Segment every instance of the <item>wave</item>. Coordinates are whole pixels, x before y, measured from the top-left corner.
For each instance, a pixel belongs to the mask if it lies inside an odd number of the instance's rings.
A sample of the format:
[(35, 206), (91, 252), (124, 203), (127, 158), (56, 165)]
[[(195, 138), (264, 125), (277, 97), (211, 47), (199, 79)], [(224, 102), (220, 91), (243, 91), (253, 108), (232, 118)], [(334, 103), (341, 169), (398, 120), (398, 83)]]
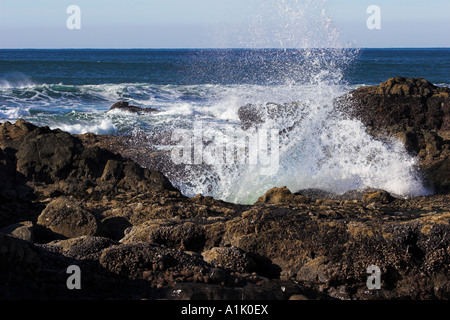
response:
[(0, 89), (0, 106), (20, 106), (27, 105), (34, 109), (52, 110), (82, 107), (94, 107), (104, 105), (121, 98), (120, 94), (116, 94), (122, 90), (124, 86), (116, 85), (108, 85), (84, 86), (57, 84), (29, 84), (21, 87), (15, 86), (5, 87)]
[[(297, 114), (278, 114), (276, 118), (266, 122), (261, 129), (268, 130), (291, 127), (291, 133), (280, 137), (280, 154), (277, 173), (273, 176), (261, 175), (259, 167), (242, 165), (215, 165), (204, 171), (196, 169), (183, 175), (183, 180), (172, 181), (187, 195), (204, 194), (232, 202), (251, 203), (271, 187), (287, 186), (293, 191), (308, 188), (319, 188), (339, 193), (364, 187), (381, 188), (396, 194), (405, 196), (427, 194), (414, 171), (416, 160), (408, 155), (401, 144), (395, 141), (381, 142), (372, 138), (358, 120), (348, 118), (333, 107), (333, 99), (359, 86), (336, 85), (324, 82), (318, 84), (252, 85), (158, 85), (142, 83), (138, 84), (113, 84), (69, 86), (61, 84), (33, 85), (27, 88), (2, 90), (2, 103), (7, 95), (14, 96), (17, 106), (0, 107), (0, 115), (7, 119), (22, 117), (38, 125), (47, 125), (53, 129), (58, 128), (74, 134), (92, 133), (101, 134), (135, 134), (141, 132), (149, 134), (164, 131), (175, 131), (181, 128), (191, 130), (197, 122), (205, 123), (205, 134), (217, 142), (229, 143), (238, 135), (245, 136), (250, 132), (242, 128), (238, 113), (240, 107), (249, 104), (262, 107), (268, 103), (282, 104), (295, 102), (304, 107)], [(139, 115), (118, 110), (108, 111), (110, 106), (120, 99), (139, 106), (156, 108), (158, 112)], [(227, 130), (233, 133), (230, 137), (222, 133)]]
[[(415, 170), (416, 159), (408, 155), (403, 145), (398, 141), (381, 141), (373, 138), (359, 120), (349, 118), (344, 114), (334, 108), (333, 99), (340, 96), (342, 88), (326, 85), (320, 85), (302, 91), (302, 98), (293, 112), (277, 113), (274, 118), (268, 118), (256, 131), (218, 121), (206, 123), (203, 132), (212, 145), (233, 146), (234, 142), (258, 132), (270, 132), (275, 129), (278, 134), (279, 144), (279, 157), (274, 163), (270, 162), (276, 169), (272, 174), (262, 174), (261, 169), (265, 167), (261, 161), (253, 165), (221, 162), (212, 164), (208, 170), (191, 170), (186, 179), (180, 185), (186, 194), (193, 195), (200, 193), (210, 195), (227, 201), (241, 203), (252, 203), (270, 188), (286, 186), (294, 192), (302, 189), (317, 188), (338, 193), (367, 187), (383, 189), (400, 196), (414, 196), (428, 194)], [(256, 153), (261, 158), (261, 150), (265, 155), (264, 146), (258, 145)], [(237, 150), (246, 150), (251, 147), (250, 140), (242, 148)], [(249, 156), (245, 152), (241, 151), (241, 157)]]
[(118, 128), (114, 124), (110, 119), (104, 119), (97, 123), (88, 123), (80, 124), (82, 123), (68, 124), (60, 124), (50, 127), (53, 129), (60, 129), (67, 132), (74, 134), (83, 134), (87, 133), (102, 134), (112, 134), (116, 132)]
[(0, 111), (0, 120), (2, 119), (15, 120), (21, 118), (30, 116), (30, 111), (24, 108), (1, 108)]

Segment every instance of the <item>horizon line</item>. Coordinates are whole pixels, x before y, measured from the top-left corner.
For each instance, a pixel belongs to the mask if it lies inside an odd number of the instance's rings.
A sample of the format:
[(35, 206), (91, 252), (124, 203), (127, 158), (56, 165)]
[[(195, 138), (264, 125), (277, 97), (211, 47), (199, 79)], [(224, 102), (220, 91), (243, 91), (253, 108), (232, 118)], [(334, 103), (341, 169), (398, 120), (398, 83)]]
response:
[(258, 48), (258, 47), (253, 48), (237, 47), (226, 47), (222, 48), (204, 47), (193, 48), (187, 47), (150, 47), (146, 48), (132, 47), (127, 48), (101, 47), (94, 48), (94, 47), (66, 48), (65, 47), (59, 48), (0, 48), (0, 50), (296, 50), (319, 49), (385, 49), (450, 49), (450, 46), (419, 47), (414, 47), (406, 46), (404, 47), (345, 47), (341, 48), (337, 47), (319, 47), (297, 48), (291, 47), (287, 48), (267, 47)]

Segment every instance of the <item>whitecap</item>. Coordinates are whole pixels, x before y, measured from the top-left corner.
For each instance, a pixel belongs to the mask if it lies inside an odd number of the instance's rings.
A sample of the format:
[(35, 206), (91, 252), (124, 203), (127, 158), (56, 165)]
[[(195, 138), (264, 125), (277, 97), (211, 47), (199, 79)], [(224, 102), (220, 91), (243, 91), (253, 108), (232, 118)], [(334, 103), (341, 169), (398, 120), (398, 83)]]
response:
[(51, 126), (52, 130), (57, 128), (70, 133), (75, 134), (83, 134), (87, 133), (102, 134), (111, 134), (117, 131), (117, 127), (114, 124), (111, 119), (103, 119), (98, 123), (85, 123), (63, 124), (59, 125), (55, 124)]
[(21, 118), (21, 117), (25, 117), (30, 116), (30, 114), (29, 110), (21, 107), (16, 108), (10, 107), (6, 107), (8, 108), (0, 109), (0, 119), (8, 119), (13, 120)]

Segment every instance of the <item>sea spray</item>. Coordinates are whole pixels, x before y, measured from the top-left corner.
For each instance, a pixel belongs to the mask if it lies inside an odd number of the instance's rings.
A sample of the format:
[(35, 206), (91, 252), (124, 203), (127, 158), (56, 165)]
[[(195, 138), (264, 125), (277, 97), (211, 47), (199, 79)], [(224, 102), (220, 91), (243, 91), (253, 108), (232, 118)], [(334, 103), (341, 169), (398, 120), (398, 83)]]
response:
[[(379, 141), (369, 135), (360, 121), (348, 117), (335, 107), (334, 100), (345, 93), (344, 70), (357, 54), (357, 50), (350, 50), (340, 43), (338, 30), (326, 15), (325, 1), (281, 1), (259, 2), (263, 8), (262, 12), (271, 12), (269, 22), (261, 16), (254, 16), (252, 21), (254, 36), (251, 47), (265, 47), (275, 37), (285, 49), (273, 51), (274, 58), (270, 59), (271, 55), (266, 53), (267, 60), (259, 65), (266, 73), (268, 83), (272, 83), (254, 105), (255, 110), (262, 111), (264, 121), (259, 121), (250, 128), (234, 123), (210, 122), (205, 131), (210, 140), (200, 142), (229, 145), (238, 137), (248, 135), (248, 130), (254, 130), (254, 134), (276, 130), (279, 134), (278, 167), (271, 175), (261, 174), (260, 166), (250, 164), (214, 162), (206, 163), (202, 170), (185, 171), (184, 181), (179, 185), (187, 195), (200, 193), (236, 203), (252, 203), (270, 188), (286, 186), (293, 191), (310, 188), (318, 188), (338, 193), (367, 187), (378, 188), (403, 196), (426, 194), (425, 190), (415, 172), (416, 160), (408, 155), (399, 141)], [(279, 106), (291, 103), (293, 112), (268, 112), (270, 103), (276, 97), (281, 98), (277, 92), (281, 87), (289, 89), (289, 93), (272, 105)], [(248, 50), (240, 63), (243, 70), (250, 70), (248, 63), (254, 61), (253, 55), (260, 56), (261, 50)], [(233, 133), (227, 135), (223, 131), (228, 126), (232, 126)], [(248, 152), (249, 145), (245, 145), (240, 149), (243, 153)], [(234, 101), (246, 101), (241, 97), (234, 97)], [(236, 114), (239, 110), (235, 106), (229, 105)], [(215, 139), (226, 140), (219, 143)], [(247, 78), (253, 78), (250, 73)]]

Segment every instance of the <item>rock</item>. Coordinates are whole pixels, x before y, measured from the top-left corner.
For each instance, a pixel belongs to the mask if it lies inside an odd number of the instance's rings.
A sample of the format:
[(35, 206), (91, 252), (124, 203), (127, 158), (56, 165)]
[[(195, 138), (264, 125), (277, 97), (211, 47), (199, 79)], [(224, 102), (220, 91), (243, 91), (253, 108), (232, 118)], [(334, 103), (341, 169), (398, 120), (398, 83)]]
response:
[(248, 105), (243, 106), (238, 109), (238, 116), (241, 122), (247, 125), (254, 124), (259, 124), (264, 122), (266, 114), (264, 109), (260, 107), (250, 104), (246, 104)]
[(58, 247), (57, 251), (68, 251), (73, 246), (81, 244), (89, 237), (87, 236), (79, 236), (81, 237), (74, 238), (70, 238), (59, 240), (54, 240), (50, 242), (47, 243), (48, 246), (57, 247)]
[(13, 125), (8, 121), (4, 122), (0, 127), (0, 148), (5, 149), (7, 148), (18, 149), (23, 140), (24, 137), (34, 130), (38, 128), (38, 127), (22, 119), (18, 119)]
[(439, 136), (436, 132), (432, 131), (424, 131), (408, 129), (409, 130), (397, 132), (392, 134), (401, 141), (405, 146), (407, 150), (413, 155), (419, 155), (424, 158), (429, 157), (434, 157), (439, 156), (443, 148), (445, 143), (443, 138)]
[(215, 247), (211, 249), (203, 252), (202, 255), (205, 261), (211, 264), (233, 270), (237, 270), (239, 272), (252, 272), (255, 266), (255, 262), (250, 258), (246, 252), (239, 248), (235, 247)]
[(311, 200), (321, 204), (332, 201), (345, 201), (349, 202), (362, 200), (363, 195), (371, 191), (379, 191), (373, 188), (366, 188), (354, 190), (349, 190), (340, 195), (336, 193), (314, 188), (308, 189), (303, 189), (294, 193), (297, 195), (301, 195), (306, 197)]
[(204, 248), (206, 239), (203, 226), (188, 222), (181, 224), (177, 224), (167, 221), (152, 220), (152, 221), (133, 227), (127, 231), (126, 236), (120, 241), (123, 243), (130, 243), (144, 241), (182, 250), (187, 251), (201, 252)]
[[(381, 190), (354, 190), (342, 195), (315, 190), (301, 190), (294, 194), (287, 187), (270, 189), (253, 205), (238, 205), (199, 195), (189, 198), (182, 195), (161, 172), (148, 169), (105, 148), (121, 140), (107, 136), (86, 135), (82, 139), (53, 129), (33, 127), (21, 121), (16, 125), (0, 124), (0, 168), (2, 179), (0, 186), (0, 228), (11, 226), (12, 233), (19, 229), (14, 224), (31, 221), (36, 237), (34, 244), (0, 233), (0, 296), (41, 299), (172, 299), (184, 298), (287, 299), (296, 295), (307, 298), (368, 299), (449, 299), (450, 285), (448, 280), (450, 195), (444, 194), (398, 199)], [(406, 132), (405, 139), (420, 159), (421, 168), (431, 168), (428, 175), (445, 186), (449, 136), (441, 131), (398, 127), (387, 128), (392, 134)], [(83, 290), (66, 290), (67, 267), (71, 265), (78, 265), (82, 271)], [(382, 272), (382, 290), (367, 291), (367, 268), (370, 264), (379, 266)], [(385, 96), (417, 98), (413, 90), (405, 96), (405, 89), (390, 88)], [(424, 90), (420, 93), (427, 99), (435, 97)], [(125, 144), (110, 146), (113, 151), (122, 148)], [(33, 154), (40, 152), (42, 146), (45, 155)]]
[[(85, 197), (97, 193), (117, 193), (118, 189), (133, 190), (137, 192), (149, 192), (170, 191), (179, 192), (164, 175), (159, 172), (143, 168), (135, 163), (109, 151), (95, 146), (86, 148), (82, 143), (80, 139), (60, 130), (51, 130), (47, 128), (30, 127), (30, 131), (21, 130), (21, 126), (27, 126), (20, 121), (19, 126), (3, 123), (0, 127), (5, 134), (4, 139), (14, 141), (14, 136), (7, 135), (12, 132), (22, 132), (20, 136), (21, 143), (16, 149), (11, 149), (10, 161), (17, 164), (17, 174), (14, 169), (10, 175), (20, 175), (34, 188), (45, 197), (65, 194)], [(3, 169), (0, 162), (0, 171)]]
[(120, 180), (117, 184), (117, 186), (125, 189), (126, 190), (134, 190), (140, 192), (152, 192), (173, 191), (179, 194), (179, 190), (175, 188), (169, 180), (160, 172), (143, 168), (134, 162), (130, 161), (125, 161), (123, 165), (122, 175)]
[(425, 149), (426, 155), (426, 156), (431, 157), (436, 157), (440, 155), (444, 142), (444, 141), (439, 135), (434, 132), (433, 132), (427, 131), (429, 132), (423, 132), (423, 141), (424, 141), (422, 149)]
[(449, 138), (450, 124), (450, 88), (436, 86), (424, 79), (418, 78), (412, 78), (394, 77), (376, 86), (359, 88), (340, 98), (336, 102), (346, 113), (361, 120), (376, 139), (384, 139), (390, 135), (403, 142), (407, 151), (418, 158), (418, 170), (424, 181), (427, 188), (436, 193), (450, 193), (450, 186), (447, 178), (450, 174), (450, 142)]
[(432, 96), (435, 91), (436, 91), (437, 87), (425, 79), (421, 78), (412, 78), (396, 77), (390, 79), (383, 83), (379, 85), (376, 91), (377, 94), (388, 95), (414, 96), (427, 97)]
[(38, 182), (51, 183), (68, 178), (69, 175), (73, 168), (73, 160), (76, 154), (80, 153), (82, 148), (80, 141), (68, 133), (57, 130), (53, 132), (45, 128), (37, 128), (25, 137), (23, 142), (18, 150), (16, 154), (17, 160), (17, 171), (25, 176), (29, 180)]
[(297, 194), (293, 194), (286, 186), (279, 188), (273, 188), (268, 191), (262, 196), (258, 199), (256, 203), (270, 203), (274, 204), (289, 203), (304, 203), (308, 201), (307, 197)]
[(298, 300), (297, 301), (301, 300), (305, 301), (303, 300), (311, 300), (309, 299), (305, 296), (300, 294), (296, 294), (294, 295), (293, 295), (288, 299), (294, 301)]
[(76, 239), (79, 241), (74, 241), (66, 250), (65, 255), (73, 258), (79, 260), (91, 259), (92, 260), (98, 260), (103, 251), (104, 250), (114, 245), (118, 245), (119, 243), (111, 240), (111, 239), (103, 237), (91, 236), (84, 236)]
[(450, 156), (446, 156), (439, 160), (424, 164), (422, 170), (424, 173), (425, 181), (433, 192), (439, 194), (450, 194)]
[(358, 89), (339, 99), (339, 103), (351, 114), (362, 120), (365, 125), (377, 129), (384, 129), (393, 126), (399, 126), (404, 128), (411, 127), (422, 130), (450, 130), (450, 88), (440, 87), (435, 86), (425, 79), (396, 77), (388, 80), (378, 86), (364, 87)]
[(14, 151), (10, 148), (0, 149), (0, 175), (1, 179), (0, 188), (0, 228), (13, 224), (33, 219), (36, 211), (39, 210), (33, 201), (33, 189), (26, 184), (26, 180), (21, 174), (16, 171), (16, 160), (14, 156)]
[(259, 300), (287, 300), (288, 296), (280, 289), (278, 284), (267, 281), (256, 284), (248, 284), (242, 287), (226, 287), (222, 285), (198, 283), (180, 283), (175, 285), (174, 287), (167, 291), (166, 296), (171, 300), (210, 300), (215, 301), (222, 300), (242, 300), (252, 301)]
[(438, 132), (423, 130), (407, 130), (392, 134), (401, 141), (405, 146), (407, 151), (412, 155), (418, 158), (418, 166), (420, 170), (419, 174), (420, 174), (425, 185), (431, 192), (438, 193), (446, 193), (450, 192), (450, 183), (449, 179), (450, 171), (450, 140), (446, 139), (442, 132), (436, 133)]
[(248, 104), (239, 108), (238, 113), (239, 118), (242, 123), (244, 128), (254, 127), (271, 120), (275, 125), (276, 123), (278, 129), (283, 130), (289, 130), (289, 128), (296, 124), (297, 119), (299, 119), (307, 106), (296, 102), (292, 102), (294, 103), (284, 104), (268, 103), (261, 105)]
[(56, 237), (69, 238), (74, 238), (82, 236), (91, 236), (96, 235), (100, 232), (100, 227), (96, 219), (89, 211), (82, 202), (71, 200), (65, 197), (60, 197), (49, 203), (38, 218), (37, 223), (51, 230)]
[(373, 202), (386, 203), (384, 204), (389, 203), (395, 200), (395, 198), (393, 197), (387, 192), (383, 190), (378, 190), (380, 191), (372, 191), (365, 193), (362, 197), (362, 201), (365, 202), (369, 203)]
[(305, 189), (299, 190), (294, 194), (304, 196), (312, 200), (323, 199), (337, 199), (339, 196), (337, 194), (323, 190), (319, 189), (309, 188), (311, 189)]
[[(417, 219), (417, 209), (402, 207), (402, 202), (390, 202), (391, 208), (377, 213), (377, 209), (366, 209), (370, 214), (362, 214), (360, 210), (361, 206), (347, 207), (348, 216), (344, 219), (338, 216), (322, 218), (301, 214), (305, 209), (302, 204), (292, 208), (283, 208), (272, 206), (260, 207), (258, 211), (249, 211), (239, 217), (225, 223), (222, 245), (234, 245), (247, 252), (267, 258), (267, 263), (271, 262), (281, 268), (281, 273), (289, 277), (311, 283), (319, 291), (347, 299), (354, 290), (365, 287), (366, 278), (365, 267), (375, 264), (387, 272), (394, 267), (404, 278), (411, 272), (399, 266), (403, 263), (410, 264), (414, 260), (414, 275), (424, 272), (429, 276), (434, 272), (441, 273), (442, 262), (450, 258), (445, 252), (446, 234), (450, 231), (444, 214), (440, 214), (438, 219), (443, 218), (442, 223), (433, 225), (433, 232), (428, 233), (428, 220), (421, 218)], [(389, 289), (383, 294), (398, 296), (403, 290), (393, 277)], [(306, 210), (319, 211), (321, 206), (309, 204)], [(437, 260), (429, 255), (434, 249), (440, 252)], [(422, 289), (410, 288), (418, 295), (427, 294)], [(432, 264), (435, 271), (419, 271)], [(335, 204), (330, 210), (340, 210), (341, 204)], [(405, 212), (411, 211), (411, 215), (398, 214), (399, 210)], [(426, 235), (420, 231), (426, 229)], [(444, 211), (449, 207), (445, 204)], [(349, 285), (355, 280), (355, 285)], [(435, 293), (442, 297), (441, 293)]]
[(206, 266), (202, 259), (189, 255), (173, 249), (165, 248), (155, 244), (145, 243), (136, 243), (134, 244), (124, 244), (110, 247), (102, 251), (99, 261), (102, 266), (113, 273), (129, 277), (133, 279), (140, 278), (147, 272), (159, 272), (169, 270), (180, 272), (184, 270), (191, 270), (195, 267), (200, 268)]
[(320, 284), (326, 283), (329, 279), (326, 273), (327, 268), (326, 265), (329, 261), (324, 257), (319, 257), (310, 261), (301, 267), (301, 268), (298, 272), (296, 277), (297, 281), (301, 281), (306, 282)]
[(42, 263), (38, 256), (30, 247), (26, 241), (0, 233), (0, 299), (5, 299), (9, 300), (18, 299), (31, 299), (40, 296), (41, 283), (39, 281), (39, 275), (41, 271)]
[(428, 131), (424, 130), (419, 131), (415, 130), (410, 130), (394, 134), (405, 144), (408, 151), (419, 160), (418, 165), (420, 169), (420, 173), (425, 185), (431, 192), (438, 193), (446, 193), (450, 192), (450, 183), (449, 179), (450, 171), (450, 140), (448, 140), (446, 135), (441, 132)]
[(34, 236), (34, 227), (32, 222), (30, 221), (27, 221), (15, 224), (6, 227), (0, 230), (0, 232), (14, 237), (20, 239), (31, 242), (34, 242), (35, 237)]
[(130, 105), (128, 104), (130, 103), (121, 101), (116, 103), (111, 106), (110, 111), (116, 109), (122, 110), (134, 113), (149, 113), (156, 112), (159, 110), (152, 108), (143, 108), (135, 106)]
[(420, 142), (420, 133), (416, 131), (410, 130), (406, 130), (408, 131), (402, 131), (394, 133), (393, 135), (402, 142), (406, 149), (410, 154), (417, 155), (420, 151), (422, 148), (422, 146)]
[(64, 254), (64, 256), (72, 258), (80, 261), (83, 260), (98, 260), (103, 250), (114, 245), (119, 245), (119, 243), (108, 238), (96, 236), (80, 236), (80, 237), (64, 239), (62, 240), (54, 240), (47, 244), (47, 246), (55, 247), (59, 248), (57, 250)]
[(123, 163), (119, 161), (110, 159), (106, 162), (102, 175), (100, 179), (106, 181), (118, 181), (120, 178), (123, 171)]

